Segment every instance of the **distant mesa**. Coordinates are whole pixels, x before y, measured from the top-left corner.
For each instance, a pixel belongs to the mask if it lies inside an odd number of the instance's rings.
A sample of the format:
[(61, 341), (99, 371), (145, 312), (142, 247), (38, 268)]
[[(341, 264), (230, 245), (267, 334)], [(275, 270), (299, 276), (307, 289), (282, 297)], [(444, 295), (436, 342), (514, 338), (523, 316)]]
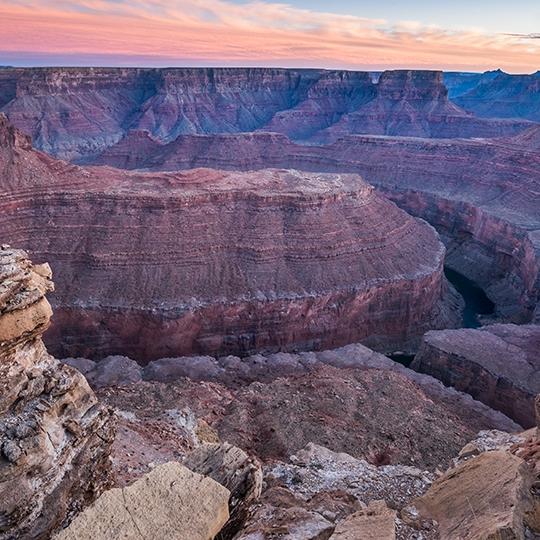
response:
[[(499, 107), (492, 111), (472, 109), (478, 116), (466, 112), (472, 100), (450, 102), (442, 73), (435, 71), (385, 71), (376, 79), (368, 72), (255, 68), (182, 68), (160, 69), (90, 68), (12, 68), (0, 72), (0, 108), (18, 128), (31, 135), (36, 147), (60, 158), (89, 162), (132, 130), (146, 130), (160, 142), (169, 142), (181, 135), (252, 132), (258, 130), (284, 133), (291, 139), (305, 143), (327, 143), (349, 134), (370, 134), (433, 137), (490, 137), (512, 135), (530, 126), (529, 120), (538, 120), (533, 111), (538, 98), (531, 92), (529, 105), (520, 105), (515, 114), (493, 114), (513, 119), (499, 120), (477, 117), (499, 112)], [(503, 88), (526, 84), (510, 77)], [(454, 90), (464, 85), (458, 75), (454, 75)], [(491, 97), (482, 93), (480, 97), (494, 101)], [(477, 92), (473, 82), (469, 91)]]

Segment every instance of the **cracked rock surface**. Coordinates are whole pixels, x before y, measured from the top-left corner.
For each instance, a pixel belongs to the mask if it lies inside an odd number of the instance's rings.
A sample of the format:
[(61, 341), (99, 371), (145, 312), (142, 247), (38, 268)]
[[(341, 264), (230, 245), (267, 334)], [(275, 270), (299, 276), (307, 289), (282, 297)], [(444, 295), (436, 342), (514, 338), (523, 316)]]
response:
[(178, 463), (172, 462), (159, 466), (126, 488), (115, 488), (104, 493), (96, 502), (77, 517), (70, 526), (56, 536), (54, 540), (108, 540), (116, 538), (154, 540), (171, 539), (208, 540), (213, 539), (228, 519), (228, 503), (230, 492), (216, 481), (193, 472)]
[(7, 540), (25, 538), (40, 539), (49, 538), (51, 532), (70, 520), (71, 516), (98, 496), (110, 481), (110, 448), (114, 430), (111, 412), (100, 405), (85, 379), (78, 371), (60, 362), (48, 354), (41, 340), (41, 335), (48, 326), (52, 311), (44, 295), (53, 289), (50, 268), (46, 265), (33, 265), (24, 251), (2, 246), (0, 250), (0, 539)]

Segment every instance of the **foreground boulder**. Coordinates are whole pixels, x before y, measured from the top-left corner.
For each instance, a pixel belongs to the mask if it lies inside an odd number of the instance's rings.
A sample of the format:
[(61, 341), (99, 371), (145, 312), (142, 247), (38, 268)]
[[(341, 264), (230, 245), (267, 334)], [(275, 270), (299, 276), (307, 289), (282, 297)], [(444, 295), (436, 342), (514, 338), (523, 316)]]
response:
[(416, 370), (436, 377), (446, 385), (452, 386), (493, 408), (502, 412), (523, 426), (528, 428), (535, 425), (535, 396), (540, 393), (540, 325), (529, 325), (497, 324), (484, 327), (478, 330), (470, 329), (432, 331), (425, 334), (419, 351), (411, 367)]
[(346, 519), (339, 523), (329, 540), (395, 540), (395, 527), (396, 511), (389, 509), (383, 501), (373, 501), (368, 507), (353, 514)]
[(241, 528), (245, 521), (250, 507), (261, 495), (263, 481), (262, 470), (258, 461), (250, 457), (242, 450), (228, 443), (208, 443), (200, 446), (189, 455), (184, 463), (191, 470), (209, 477), (218, 482), (230, 491), (229, 507), (230, 519), (218, 535), (218, 539), (227, 540), (232, 537)]
[(109, 540), (115, 538), (143, 538), (147, 540), (180, 539), (191, 540), (212, 540), (228, 519), (228, 509), (229, 491), (218, 483), (211, 479), (192, 472), (178, 463), (171, 462), (157, 467), (151, 472), (127, 487), (113, 489), (104, 493), (96, 502), (77, 517), (68, 528), (60, 532), (54, 539), (59, 540)]
[(532, 489), (533, 479), (529, 466), (520, 458), (506, 450), (487, 451), (460, 464), (435, 481), (425, 495), (415, 502), (413, 511), (404, 517), (410, 519), (412, 515), (417, 523), (434, 520), (438, 523), (440, 537), (444, 539), (459, 538), (463, 540), (487, 540), (503, 538), (516, 539), (526, 538), (527, 528), (539, 533), (538, 510), (539, 502)]
[(25, 252), (4, 246), (0, 250), (0, 539), (29, 538), (38, 539), (50, 537), (50, 532), (69, 520), (73, 513), (90, 502), (103, 491), (110, 481), (110, 448), (114, 431), (110, 412), (98, 404), (96, 397), (81, 374), (71, 367), (62, 364), (48, 354), (41, 340), (41, 335), (48, 326), (52, 311), (44, 295), (53, 289), (50, 268), (46, 265), (32, 265)]

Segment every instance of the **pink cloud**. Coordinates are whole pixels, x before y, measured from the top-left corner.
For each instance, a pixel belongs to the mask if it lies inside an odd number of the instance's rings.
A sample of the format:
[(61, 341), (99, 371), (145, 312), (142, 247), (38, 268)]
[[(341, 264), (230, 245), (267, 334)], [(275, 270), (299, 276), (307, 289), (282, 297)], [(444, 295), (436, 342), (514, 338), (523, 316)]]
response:
[(0, 7), (0, 18), (3, 30), (0, 36), (0, 54), (15, 58), (17, 52), (68, 56), (108, 55), (111, 66), (128, 58), (145, 58), (145, 64), (185, 61), (219, 65), (268, 65), (334, 67), (354, 69), (388, 66), (473, 70), (482, 70), (500, 67), (508, 71), (527, 72), (537, 70), (540, 47), (538, 40), (525, 40), (513, 35), (490, 35), (475, 31), (451, 32), (439, 28), (424, 27), (410, 20), (391, 28), (382, 21), (295, 8), (286, 4), (256, 1), (245, 4), (235, 4), (222, 0), (138, 0), (114, 2), (103, 0), (54, 1), (6, 0)]

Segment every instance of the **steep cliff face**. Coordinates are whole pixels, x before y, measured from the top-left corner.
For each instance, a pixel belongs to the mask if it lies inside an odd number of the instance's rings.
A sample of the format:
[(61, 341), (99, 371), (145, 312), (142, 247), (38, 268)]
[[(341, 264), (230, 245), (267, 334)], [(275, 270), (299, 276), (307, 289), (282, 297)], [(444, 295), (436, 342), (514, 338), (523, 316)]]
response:
[(485, 73), (468, 85), (459, 84), (459, 79), (454, 79), (455, 86), (452, 99), (460, 107), (481, 117), (504, 118), (521, 118), (540, 122), (540, 71), (526, 75), (512, 75), (499, 71)]
[(309, 89), (304, 99), (296, 106), (276, 113), (268, 123), (260, 129), (264, 131), (283, 133), (292, 139), (299, 140), (309, 140), (320, 131), (339, 121), (344, 115), (353, 111), (373, 100), (377, 92), (377, 87), (373, 83), (369, 73), (361, 72), (329, 72), (320, 77)]
[(426, 333), (422, 340), (422, 345), (412, 365), (416, 370), (432, 375), (445, 383), (467, 393), (491, 407), (501, 411), (528, 429), (536, 424), (534, 402), (536, 395), (540, 393), (540, 362), (537, 354), (540, 347), (540, 325), (501, 325), (497, 324), (484, 327), (479, 330), (468, 329), (436, 331)]
[(53, 289), (49, 265), (32, 265), (25, 252), (4, 247), (0, 248), (0, 539), (30, 538), (43, 539), (50, 537), (50, 532), (72, 517), (73, 513), (93, 500), (109, 483), (110, 463), (109, 456), (113, 433), (113, 426), (109, 411), (100, 405), (83, 376), (72, 368), (59, 362), (47, 353), (41, 339), (42, 334), (49, 325), (52, 310), (44, 295)]
[(537, 195), (540, 183), (540, 153), (534, 147), (536, 132), (534, 128), (512, 139), (486, 141), (446, 140), (395, 137), (349, 136), (329, 146), (304, 146), (292, 143), (285, 136), (265, 133), (222, 136), (185, 136), (163, 146), (142, 133), (130, 135), (102, 155), (100, 162), (125, 167), (171, 170), (200, 166), (247, 170), (268, 167), (291, 167), (308, 171), (356, 172), (407, 211), (426, 220), (437, 228), (447, 246), (446, 264), (479, 284), (496, 304), (499, 316), (518, 322), (531, 321), (539, 296), (540, 271), (540, 205)]
[(506, 121), (492, 121), (473, 117), (448, 100), (448, 92), (442, 81), (442, 73), (434, 71), (387, 71), (382, 73), (377, 83), (374, 98), (356, 110), (344, 115), (338, 122), (314, 136), (313, 140), (322, 143), (328, 143), (351, 134), (395, 135), (423, 137), (492, 137), (517, 132), (527, 127), (527, 122)]
[(307, 70), (258, 69), (194, 69), (155, 70), (154, 76), (159, 79), (156, 93), (141, 105), (135, 127), (148, 130), (154, 137), (167, 142), (174, 139), (180, 134), (199, 133), (230, 133), (252, 131), (266, 124), (276, 112), (294, 107), (298, 102), (306, 98), (310, 87), (317, 83), (318, 79), (323, 78), (325, 73)]
[(246, 173), (195, 170), (184, 173), (135, 173), (100, 167), (84, 169), (57, 162), (24, 146), (14, 144), (3, 149), (2, 165), (7, 179), (2, 186), (0, 222), (7, 235), (53, 264), (60, 287), (54, 298), (57, 322), (49, 334), (50, 344), (58, 340), (63, 356), (89, 355), (97, 357), (120, 352), (142, 360), (196, 352), (248, 352), (262, 349), (319, 348), (362, 340), (387, 350), (411, 347), (426, 328), (457, 324), (455, 309), (448, 302), (448, 293), (442, 270), (445, 248), (430, 226), (405, 214), (355, 175), (343, 174), (308, 174), (286, 169)]
[[(3, 88), (2, 81), (7, 88), (0, 96), (0, 103), (5, 102), (2, 108), (14, 124), (24, 132), (32, 136), (35, 145), (48, 153), (66, 158), (95, 154), (119, 140), (124, 132), (124, 125), (129, 124), (141, 103), (156, 91), (156, 84), (150, 73), (140, 70), (89, 68), (83, 70), (74, 68), (41, 68), (37, 69), (5, 69), (0, 72), (0, 93)], [(15, 80), (15, 95), (9, 100), (13, 93), (11, 83), (8, 87), (8, 81)]]
[(410, 135), (437, 137), (488, 137), (510, 135), (526, 128), (530, 123), (518, 120), (498, 121), (476, 118), (449, 102), (440, 72), (418, 71), (385, 71), (375, 83), (368, 72), (311, 70), (210, 68), (139, 69), (87, 68), (51, 68), (29, 69), (2, 69), (0, 76), (0, 108), (14, 124), (32, 137), (37, 147), (59, 157), (86, 162), (115, 143), (130, 130), (147, 130), (160, 142), (170, 142), (180, 135), (238, 133), (258, 130), (279, 132), (299, 141), (332, 141), (344, 135), (359, 133)]

